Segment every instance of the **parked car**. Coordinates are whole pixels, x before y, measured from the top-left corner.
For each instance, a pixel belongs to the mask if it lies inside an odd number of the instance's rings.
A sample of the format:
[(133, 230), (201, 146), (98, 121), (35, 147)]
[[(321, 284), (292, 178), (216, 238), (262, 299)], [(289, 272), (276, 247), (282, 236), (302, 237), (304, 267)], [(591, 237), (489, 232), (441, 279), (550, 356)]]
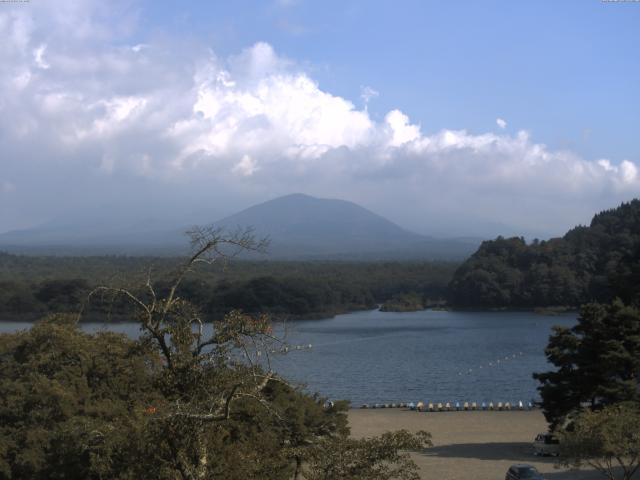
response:
[(544, 480), (543, 476), (540, 474), (536, 468), (530, 465), (526, 464), (517, 464), (511, 466), (507, 472), (505, 480)]
[(554, 456), (559, 456), (559, 439), (555, 435), (548, 433), (539, 433), (536, 437), (533, 443), (534, 454), (537, 455), (545, 456), (549, 455)]

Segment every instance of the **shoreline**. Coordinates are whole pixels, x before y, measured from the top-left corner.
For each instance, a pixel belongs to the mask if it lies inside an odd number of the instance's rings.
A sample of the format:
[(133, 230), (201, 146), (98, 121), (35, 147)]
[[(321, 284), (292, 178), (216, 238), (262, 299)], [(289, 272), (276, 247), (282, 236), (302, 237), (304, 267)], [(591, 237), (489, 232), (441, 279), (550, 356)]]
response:
[[(274, 314), (274, 321), (284, 321), (291, 322), (317, 320), (326, 320), (333, 319), (339, 316), (363, 312), (369, 312), (378, 311), (382, 313), (401, 314), (433, 311), (438, 312), (442, 311), (451, 312), (480, 313), (530, 313), (542, 316), (556, 316), (572, 314), (579, 314), (579, 308), (539, 307), (513, 308), (473, 308), (446, 306), (430, 307), (418, 310), (395, 311), (393, 310), (380, 310), (381, 304), (373, 308), (360, 308), (311, 313), (307, 315), (299, 317), (289, 317), (288, 314)], [(8, 318), (4, 316), (0, 316), (0, 323), (33, 323), (49, 315), (60, 313), (67, 313), (76, 314), (79, 312), (44, 312), (40, 313), (31, 313), (14, 315), (18, 318)], [(81, 319), (79, 323), (102, 323), (106, 324), (115, 323), (134, 323), (135, 320), (121, 318), (104, 321), (96, 319), (94, 315), (94, 318)]]

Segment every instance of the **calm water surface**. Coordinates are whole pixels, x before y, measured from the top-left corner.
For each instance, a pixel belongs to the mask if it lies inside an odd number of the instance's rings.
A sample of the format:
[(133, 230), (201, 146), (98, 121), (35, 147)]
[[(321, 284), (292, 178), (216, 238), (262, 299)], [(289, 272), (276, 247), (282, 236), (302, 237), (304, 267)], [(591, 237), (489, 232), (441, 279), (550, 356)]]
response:
[[(536, 383), (531, 377), (531, 373), (548, 369), (544, 351), (553, 325), (572, 326), (576, 321), (576, 314), (570, 314), (552, 317), (523, 312), (457, 312), (427, 311), (404, 313), (366, 311), (341, 315), (331, 319), (290, 322), (287, 327), (287, 341), (292, 344), (313, 345), (311, 349), (296, 351), (274, 359), (274, 366), (285, 377), (305, 384), (307, 389), (333, 399), (350, 399), (355, 407), (365, 403), (383, 403), (417, 401), (447, 402), (466, 401), (527, 401), (537, 396)], [(136, 337), (140, 331), (136, 323), (123, 323), (108, 325), (89, 323), (83, 325), (83, 329), (93, 332), (106, 328)], [(0, 324), (0, 332), (28, 328), (29, 324), (5, 322)]]

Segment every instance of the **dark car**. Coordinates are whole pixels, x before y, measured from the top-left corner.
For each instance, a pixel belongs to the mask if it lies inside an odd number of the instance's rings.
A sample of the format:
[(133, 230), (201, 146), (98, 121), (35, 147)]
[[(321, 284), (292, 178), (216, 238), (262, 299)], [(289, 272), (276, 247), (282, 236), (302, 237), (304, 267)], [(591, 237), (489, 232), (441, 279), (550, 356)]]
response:
[(560, 452), (560, 444), (559, 440), (555, 435), (547, 433), (542, 433), (537, 435), (535, 439), (533, 444), (534, 450), (534, 454), (544, 456), (549, 455), (554, 456), (558, 456)]
[(517, 464), (511, 466), (507, 472), (505, 480), (544, 480), (543, 476), (538, 472), (536, 468), (530, 465), (526, 464)]

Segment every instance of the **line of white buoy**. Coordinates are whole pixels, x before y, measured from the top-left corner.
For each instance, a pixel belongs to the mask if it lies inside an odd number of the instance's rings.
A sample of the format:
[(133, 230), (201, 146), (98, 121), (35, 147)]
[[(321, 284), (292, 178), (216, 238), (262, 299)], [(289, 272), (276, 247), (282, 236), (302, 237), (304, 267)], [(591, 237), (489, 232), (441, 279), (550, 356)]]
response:
[(360, 405), (362, 409), (394, 408), (405, 408), (413, 411), (424, 412), (461, 411), (500, 411), (523, 410), (531, 410), (537, 406), (530, 401), (526, 403), (522, 401), (514, 402), (457, 402), (453, 403), (449, 402), (427, 403), (421, 401), (416, 403), (412, 402), (406, 403), (386, 403), (364, 404)]
[[(490, 361), (487, 363), (478, 365), (475, 370), (480, 370), (480, 369), (497, 367), (508, 362), (524, 355), (523, 352), (518, 352), (517, 354), (515, 353)], [(474, 372), (474, 368), (470, 368), (465, 371), (459, 371), (458, 376), (466, 375), (470, 375)]]
[[(278, 349), (274, 349), (270, 350), (271, 355), (272, 354), (283, 353), (287, 353), (291, 351), (310, 350), (314, 347), (313, 346), (310, 342), (309, 344), (301, 345), (285, 345)], [(258, 355), (260, 355), (260, 351), (258, 351)]]
[[(314, 346), (311, 344), (304, 345), (287, 345), (280, 347), (282, 348), (267, 350), (255, 350), (255, 355), (260, 357), (264, 354), (285, 354), (292, 351), (311, 350)], [(245, 357), (252, 356), (252, 353), (246, 352), (242, 352), (241, 355)]]

